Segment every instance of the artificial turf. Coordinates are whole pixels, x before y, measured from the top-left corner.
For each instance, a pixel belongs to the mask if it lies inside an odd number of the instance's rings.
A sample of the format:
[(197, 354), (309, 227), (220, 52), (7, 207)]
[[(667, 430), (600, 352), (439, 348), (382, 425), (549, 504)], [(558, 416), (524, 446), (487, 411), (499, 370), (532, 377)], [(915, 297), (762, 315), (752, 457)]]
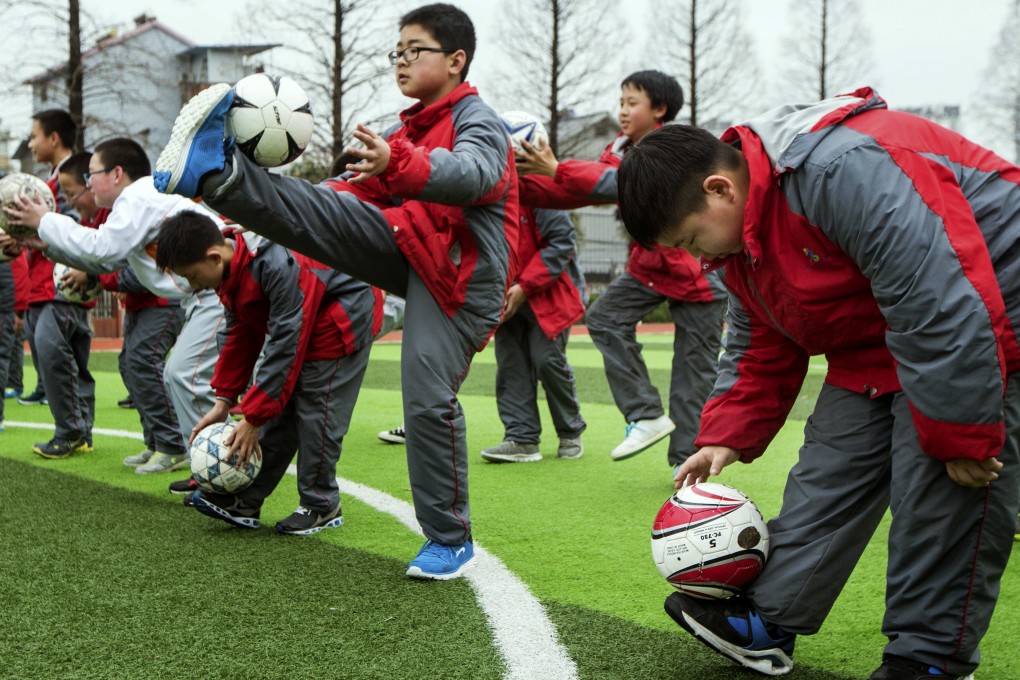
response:
[[(263, 507), (263, 530), (249, 533), (231, 529), (185, 508), (164, 489), (176, 475), (137, 476), (119, 461), (142, 447), (138, 441), (96, 434), (96, 453), (50, 462), (28, 453), (32, 442), (48, 440), (50, 431), (10, 426), (0, 438), (0, 624), (0, 677), (190, 677), (491, 678), (504, 672), (484, 617), (465, 582), (422, 583), (405, 580), (402, 571), (422, 540), (391, 518), (350, 497), (344, 497), (345, 527), (305, 539), (280, 537), (264, 526), (290, 513), (298, 500), (290, 476)], [(461, 394), (469, 426), (472, 515), (477, 540), (524, 581), (545, 606), (582, 678), (757, 678), (709, 652), (680, 631), (661, 610), (669, 590), (651, 562), (649, 540), (652, 517), (671, 491), (664, 444), (620, 464), (606, 455), (622, 436), (623, 420), (611, 403), (597, 351), (583, 338), (569, 345), (587, 422), (584, 458), (575, 462), (555, 459), (556, 438), (546, 416), (545, 461), (524, 465), (490, 465), (479, 460), (477, 451), (503, 438), (493, 395), (494, 364), (491, 349), (479, 355)], [(820, 633), (798, 639), (796, 679), (863, 678), (879, 664), (887, 523), (883, 524)], [(401, 423), (397, 347), (377, 345), (337, 474), (410, 502), (403, 447), (381, 444), (374, 436)], [(731, 466), (721, 480), (748, 492), (768, 516), (778, 511), (786, 471), (796, 458), (804, 422), (792, 420), (764, 457), (751, 466)], [(1020, 624), (1013, 602), (1020, 587), (1020, 569), (1011, 564), (1004, 579), (999, 606), (984, 645), (980, 680), (1020, 677), (1012, 634)], [(114, 405), (124, 394), (112, 355), (96, 355), (91, 363), (99, 382), (96, 427), (138, 431), (137, 416)], [(643, 338), (653, 378), (664, 389), (672, 348), (668, 336)], [(6, 420), (48, 422), (48, 410), (7, 401)], [(807, 414), (822, 373), (811, 372), (797, 415)]]

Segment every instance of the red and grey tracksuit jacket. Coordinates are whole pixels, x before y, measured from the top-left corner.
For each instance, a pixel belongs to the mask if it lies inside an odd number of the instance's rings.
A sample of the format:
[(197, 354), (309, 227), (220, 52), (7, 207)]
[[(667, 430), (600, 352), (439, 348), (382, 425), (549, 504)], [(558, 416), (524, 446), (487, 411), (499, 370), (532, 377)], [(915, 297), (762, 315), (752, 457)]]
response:
[[(247, 421), (259, 426), (281, 414), (295, 387), (304, 362), (344, 357), (368, 345), (382, 326), (382, 294), (379, 290), (250, 232), (240, 233), (228, 228), (223, 234), (234, 241), (234, 254), (227, 273), (217, 291), (225, 310), (225, 323), (219, 336), (220, 354), (211, 383), (217, 397), (233, 402), (243, 393), (242, 410)], [(264, 345), (264, 356), (250, 388), (244, 393)]]
[[(439, 101), (427, 106), (418, 103), (400, 113), (401, 124), (384, 134), (391, 149), (391, 159), (385, 172), (356, 186), (337, 179), (327, 183), (338, 191), (349, 191), (382, 209), (400, 205), (400, 211), (386, 210), (398, 246), (447, 315), (452, 316), (464, 306), (472, 308), (471, 283), (500, 281), (509, 286), (516, 273), (518, 234), (518, 187), (513, 155), (498, 116), (477, 96), (477, 90), (465, 82)], [(493, 150), (507, 150), (494, 158)]]
[(740, 451), (745, 461), (760, 455), (781, 427), (799, 391), (811, 355), (825, 354), (828, 362), (827, 384), (877, 397), (901, 389), (908, 399), (923, 450), (938, 460), (997, 456), (1004, 442), (1003, 397), (1007, 374), (1020, 368), (1020, 257), (1020, 169), (955, 133), (914, 115), (886, 110), (885, 102), (867, 88), (809, 106), (785, 106), (725, 132), (722, 140), (739, 147), (749, 166), (750, 184), (743, 229), (744, 252), (703, 266), (722, 266), (730, 294), (729, 334), (717, 384), (704, 409), (697, 445), (725, 445)]
[(522, 266), (516, 282), (528, 296), (527, 301), (546, 337), (552, 340), (584, 316), (587, 295), (583, 275), (577, 263), (574, 227), (569, 215), (563, 211), (534, 209), (521, 204), (518, 255)]
[[(633, 142), (621, 133), (605, 149), (597, 162), (574, 160), (559, 161), (555, 178), (532, 175), (521, 177), (521, 204), (543, 208), (572, 209), (600, 203), (615, 203), (617, 199), (617, 170), (624, 154)], [(662, 295), (677, 300), (688, 302), (707, 302), (723, 299), (725, 292), (717, 277), (705, 277), (697, 260), (683, 249), (657, 247), (652, 250), (646, 250), (631, 242), (626, 270), (638, 281)]]

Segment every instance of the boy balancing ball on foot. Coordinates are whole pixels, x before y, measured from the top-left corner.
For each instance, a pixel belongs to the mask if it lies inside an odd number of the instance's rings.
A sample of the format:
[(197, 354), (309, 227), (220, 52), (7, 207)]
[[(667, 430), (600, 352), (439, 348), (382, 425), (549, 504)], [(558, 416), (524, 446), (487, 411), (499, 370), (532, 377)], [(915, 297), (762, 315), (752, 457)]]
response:
[(702, 130), (678, 125), (651, 133), (624, 159), (619, 172), (621, 209), (627, 229), (640, 244), (686, 248), (710, 269), (720, 269), (730, 293), (729, 336), (717, 384), (702, 413), (697, 452), (678, 470), (676, 484), (704, 480), (735, 461), (749, 462), (763, 452), (789, 414), (813, 354), (825, 354), (829, 369), (796, 464), (790, 472), (780, 514), (770, 521), (772, 556), (758, 580), (739, 598), (709, 603), (675, 593), (665, 601), (668, 614), (705, 644), (748, 667), (773, 676), (791, 670), (795, 636), (817, 633), (888, 507), (892, 509), (883, 631), (889, 641), (872, 680), (965, 677), (979, 665), (978, 645), (988, 627), (1011, 546), (1020, 498), (1020, 386), (1015, 372), (1020, 368), (1020, 264), (1014, 254), (1020, 243), (1020, 169), (951, 131), (917, 117), (893, 111), (870, 89), (808, 105), (787, 105), (725, 132), (721, 141)]
[(469, 513), (465, 416), (456, 396), (475, 353), (484, 346), (498, 325), (517, 243), (517, 180), (507, 136), (500, 120), (464, 79), (475, 49), (474, 29), (468, 16), (453, 6), (435, 3), (402, 16), (396, 49), (389, 55), (400, 91), (419, 102), (401, 113), (402, 123), (381, 138), (362, 126), (355, 135), (366, 147), (354, 153), (365, 160), (347, 167), (359, 175), (320, 186), (263, 171), (224, 139), (224, 116), (233, 100), (230, 86), (217, 85), (199, 94), (182, 110), (154, 176), (157, 187), (168, 192), (202, 196), (212, 207), (253, 231), (406, 300), (401, 369), (409, 476), (416, 515), (427, 540), (406, 571), (409, 577), (442, 580), (458, 577), (475, 564)]

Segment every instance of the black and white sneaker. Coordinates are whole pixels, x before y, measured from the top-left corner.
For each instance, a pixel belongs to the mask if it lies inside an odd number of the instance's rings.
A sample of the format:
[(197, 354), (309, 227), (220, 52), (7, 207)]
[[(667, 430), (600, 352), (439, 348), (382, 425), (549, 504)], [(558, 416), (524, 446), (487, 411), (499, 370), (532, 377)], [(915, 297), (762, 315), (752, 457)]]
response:
[(193, 507), (201, 513), (213, 518), (221, 520), (239, 528), (256, 529), (260, 528), (260, 509), (246, 506), (241, 500), (234, 496), (219, 494), (203, 491), (197, 491), (192, 495)]
[(404, 426), (402, 423), (400, 426), (388, 431), (379, 432), (377, 436), (381, 441), (392, 444), (397, 444), (402, 445), (406, 444)]
[(340, 527), (343, 523), (343, 519), (340, 504), (334, 510), (324, 515), (320, 514), (314, 510), (300, 506), (288, 517), (276, 523), (276, 531), (282, 534), (300, 536), (316, 534), (324, 529)]
[(704, 600), (674, 592), (666, 599), (665, 606), (666, 611), (674, 621), (708, 647), (746, 667), (766, 675), (784, 675), (793, 669), (793, 652), (796, 636), (764, 620), (751, 603), (742, 596), (724, 600)]

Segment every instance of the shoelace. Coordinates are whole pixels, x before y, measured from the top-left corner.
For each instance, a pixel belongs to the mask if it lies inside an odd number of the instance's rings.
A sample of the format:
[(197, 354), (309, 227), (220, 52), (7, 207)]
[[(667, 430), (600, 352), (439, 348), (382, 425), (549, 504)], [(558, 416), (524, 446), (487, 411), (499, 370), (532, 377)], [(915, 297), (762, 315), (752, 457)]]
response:
[(628, 437), (637, 426), (637, 422), (631, 422), (626, 426), (625, 431), (625, 438)]

